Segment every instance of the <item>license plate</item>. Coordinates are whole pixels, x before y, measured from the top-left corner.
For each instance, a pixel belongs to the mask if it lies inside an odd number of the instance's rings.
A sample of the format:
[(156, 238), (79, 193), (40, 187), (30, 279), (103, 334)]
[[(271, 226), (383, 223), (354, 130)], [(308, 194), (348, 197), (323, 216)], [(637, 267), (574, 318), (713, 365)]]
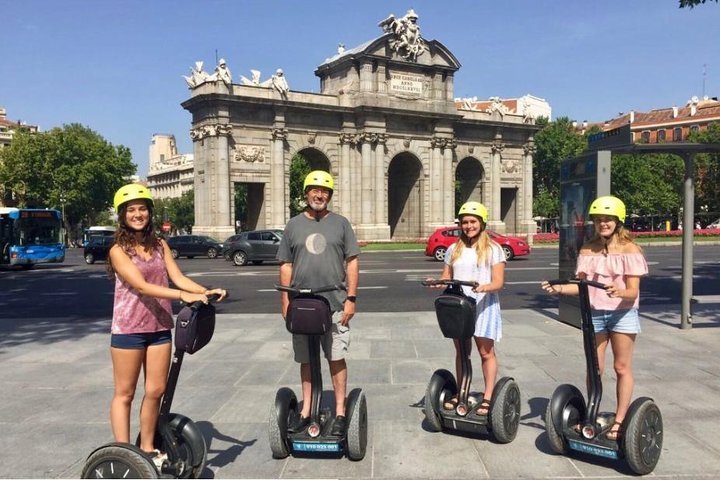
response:
[(609, 448), (587, 443), (582, 442), (574, 440), (569, 440), (569, 447), (573, 450), (597, 456), (613, 459), (618, 459), (619, 457), (618, 451)]
[(305, 452), (341, 452), (341, 445), (338, 443), (327, 443), (307, 442), (295, 441), (291, 443), (294, 451)]

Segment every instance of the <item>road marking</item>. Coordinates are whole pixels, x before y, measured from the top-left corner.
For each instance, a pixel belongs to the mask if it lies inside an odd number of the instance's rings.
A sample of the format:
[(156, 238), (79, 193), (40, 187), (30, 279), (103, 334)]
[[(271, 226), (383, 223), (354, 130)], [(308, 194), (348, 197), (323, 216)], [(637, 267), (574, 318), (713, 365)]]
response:
[[(390, 288), (387, 286), (362, 286), (357, 288), (359, 289), (357, 290), (364, 290), (381, 289), (385, 289)], [(279, 292), (275, 289), (258, 289), (257, 292), (264, 292), (262, 293), (271, 292)]]

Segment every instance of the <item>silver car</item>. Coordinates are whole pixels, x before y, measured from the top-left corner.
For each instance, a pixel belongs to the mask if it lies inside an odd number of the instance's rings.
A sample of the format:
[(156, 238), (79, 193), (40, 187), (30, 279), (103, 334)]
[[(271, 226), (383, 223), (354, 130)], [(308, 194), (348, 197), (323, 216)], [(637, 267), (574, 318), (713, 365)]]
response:
[(256, 265), (262, 264), (265, 261), (274, 261), (283, 235), (283, 230), (271, 229), (273, 230), (258, 230), (245, 232), (229, 237), (223, 244), (223, 255), (226, 260), (231, 260), (237, 266), (243, 266), (250, 262)]

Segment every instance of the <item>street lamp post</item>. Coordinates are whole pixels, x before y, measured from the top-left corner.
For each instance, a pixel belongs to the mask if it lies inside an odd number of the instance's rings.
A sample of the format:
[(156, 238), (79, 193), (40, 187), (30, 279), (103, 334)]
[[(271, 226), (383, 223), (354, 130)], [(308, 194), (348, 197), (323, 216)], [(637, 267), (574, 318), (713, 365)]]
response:
[(62, 233), (63, 245), (67, 245), (66, 231), (65, 224), (65, 201), (66, 199), (64, 193), (61, 193), (59, 198), (61, 205), (61, 215)]

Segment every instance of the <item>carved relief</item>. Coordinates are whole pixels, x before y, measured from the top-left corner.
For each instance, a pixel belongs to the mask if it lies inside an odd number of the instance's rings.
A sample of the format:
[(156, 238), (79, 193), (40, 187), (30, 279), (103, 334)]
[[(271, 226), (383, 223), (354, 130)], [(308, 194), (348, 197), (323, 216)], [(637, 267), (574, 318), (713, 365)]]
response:
[(317, 134), (316, 132), (308, 131), (307, 138), (308, 143), (311, 144), (315, 144)]
[(247, 145), (237, 145), (233, 147), (234, 152), (233, 157), (234, 161), (239, 161), (251, 163), (259, 162), (260, 163), (264, 162), (265, 154), (265, 149), (263, 146)]
[(196, 127), (190, 130), (190, 136), (193, 141), (200, 141), (207, 137), (224, 136), (230, 136), (232, 133), (232, 124), (221, 124), (207, 124)]
[(505, 144), (498, 140), (495, 140), (491, 145), (491, 150), (493, 154), (501, 154), (505, 148)]
[(535, 144), (531, 142), (524, 145), (523, 146), (524, 154), (527, 155), (534, 155), (537, 150)]
[(287, 139), (288, 133), (287, 129), (283, 128), (273, 128), (272, 131), (272, 138), (275, 140), (283, 140)]
[(500, 114), (501, 117), (510, 112), (509, 108), (505, 105), (500, 97), (494, 96), (496, 97), (490, 97), (489, 99), (491, 102), (490, 106), (485, 111), (492, 114), (496, 112)]
[(427, 49), (425, 42), (420, 33), (420, 29), (417, 23), (418, 15), (411, 9), (407, 11), (406, 15), (398, 19), (392, 13), (377, 25), (386, 33), (392, 33), (393, 37), (389, 42), (390, 48), (398, 55), (406, 60), (416, 62), (418, 56), (422, 55)]
[(513, 159), (509, 159), (501, 162), (501, 172), (504, 173), (511, 174), (518, 173), (520, 169), (520, 161)]
[(353, 133), (341, 133), (339, 139), (341, 144), (346, 144), (354, 145), (357, 143), (358, 139), (357, 140), (357, 135)]
[(431, 147), (435, 148), (446, 149), (444, 148), (454, 149), (458, 146), (455, 138), (448, 138), (432, 137), (430, 143), (431, 143)]

